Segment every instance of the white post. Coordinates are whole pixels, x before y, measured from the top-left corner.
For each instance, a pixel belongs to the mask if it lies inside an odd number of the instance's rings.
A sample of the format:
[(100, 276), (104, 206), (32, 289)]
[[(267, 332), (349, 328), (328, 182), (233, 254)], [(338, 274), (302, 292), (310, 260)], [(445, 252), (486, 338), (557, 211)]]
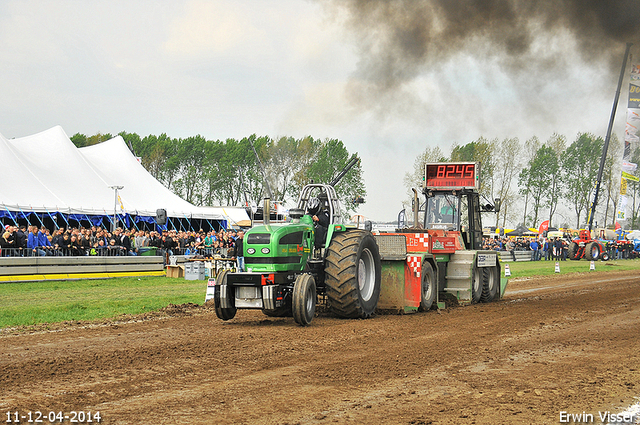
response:
[(115, 193), (114, 206), (114, 217), (111, 230), (112, 234), (115, 230), (117, 221), (117, 214), (118, 194), (118, 190), (120, 190), (124, 188), (124, 186), (109, 186), (109, 188), (114, 189)]

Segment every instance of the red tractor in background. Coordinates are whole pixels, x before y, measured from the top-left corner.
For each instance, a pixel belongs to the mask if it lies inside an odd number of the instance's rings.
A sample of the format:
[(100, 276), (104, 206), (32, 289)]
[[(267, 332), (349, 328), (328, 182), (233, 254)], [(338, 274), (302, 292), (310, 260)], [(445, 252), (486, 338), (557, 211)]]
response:
[(573, 239), (568, 248), (568, 257), (572, 260), (579, 260), (582, 258), (595, 261), (600, 259), (604, 261), (609, 260), (609, 255), (605, 249), (605, 247), (601, 241), (592, 238), (589, 230), (583, 229), (579, 231), (578, 237)]

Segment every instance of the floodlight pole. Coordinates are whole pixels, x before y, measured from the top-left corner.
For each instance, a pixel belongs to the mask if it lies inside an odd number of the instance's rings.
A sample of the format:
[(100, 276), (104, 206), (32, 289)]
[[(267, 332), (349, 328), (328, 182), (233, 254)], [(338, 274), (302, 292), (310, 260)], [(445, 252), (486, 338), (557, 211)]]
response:
[(111, 230), (112, 234), (115, 231), (117, 219), (117, 212), (118, 194), (118, 190), (120, 190), (124, 188), (124, 186), (109, 186), (109, 188), (114, 190), (115, 192), (114, 207), (114, 219), (112, 223)]

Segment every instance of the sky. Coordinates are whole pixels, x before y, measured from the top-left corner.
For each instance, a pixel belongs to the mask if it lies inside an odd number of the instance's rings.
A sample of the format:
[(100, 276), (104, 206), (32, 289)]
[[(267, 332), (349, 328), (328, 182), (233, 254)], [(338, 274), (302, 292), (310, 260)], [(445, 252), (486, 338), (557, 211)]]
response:
[[(522, 143), (536, 135), (543, 143), (555, 133), (565, 135), (570, 143), (582, 131), (605, 137), (626, 42), (638, 42), (631, 50), (632, 58), (640, 54), (640, 1), (603, 2), (599, 0), (485, 0), (309, 1), (305, 0), (117, 1), (21, 1), (0, 0), (0, 134), (8, 138), (29, 136), (60, 124), (68, 135), (129, 132), (145, 136), (151, 134), (182, 138), (199, 134), (213, 141), (256, 135), (341, 139), (348, 150), (359, 154), (368, 197), (357, 212), (374, 221), (394, 220), (408, 198), (403, 176), (413, 170), (415, 158), (427, 148), (439, 147), (447, 155), (454, 144), (465, 144), (480, 138), (519, 138)], [(624, 85), (613, 131), (623, 140), (626, 98)]]

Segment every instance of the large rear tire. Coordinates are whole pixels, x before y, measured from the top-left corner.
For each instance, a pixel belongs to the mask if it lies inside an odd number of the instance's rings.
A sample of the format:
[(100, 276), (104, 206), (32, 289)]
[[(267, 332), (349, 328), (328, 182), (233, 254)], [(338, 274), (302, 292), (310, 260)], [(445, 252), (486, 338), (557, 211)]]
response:
[(296, 323), (302, 326), (306, 326), (310, 324), (314, 317), (316, 306), (316, 285), (313, 276), (306, 274), (302, 274), (297, 277), (294, 285), (292, 301), (292, 309), (293, 317)]
[(585, 258), (588, 260), (592, 260), (594, 261), (599, 259), (602, 253), (602, 251), (600, 246), (597, 242), (593, 241), (593, 242), (588, 243), (585, 248)]
[(329, 308), (336, 315), (346, 318), (368, 318), (374, 314), (380, 294), (381, 270), (380, 256), (377, 244), (370, 232), (358, 230), (354, 230), (343, 233), (335, 234), (327, 250), (325, 264), (325, 282)]
[(436, 298), (436, 294), (437, 290), (436, 286), (435, 275), (432, 265), (425, 261), (422, 265), (422, 281), (420, 311), (426, 311), (430, 310)]
[(225, 305), (234, 305), (234, 295), (228, 290), (223, 294), (219, 285), (227, 285), (227, 276), (228, 270), (221, 270), (216, 277), (216, 284), (217, 286), (214, 299), (215, 301), (215, 311), (218, 318), (225, 321), (231, 320), (235, 317), (237, 310), (235, 307), (222, 307), (220, 302), (226, 300)]
[(480, 299), (481, 302), (492, 302), (496, 297), (498, 293), (499, 289), (499, 268), (496, 266), (489, 267), (482, 267), (483, 278), (483, 282), (482, 293)]

